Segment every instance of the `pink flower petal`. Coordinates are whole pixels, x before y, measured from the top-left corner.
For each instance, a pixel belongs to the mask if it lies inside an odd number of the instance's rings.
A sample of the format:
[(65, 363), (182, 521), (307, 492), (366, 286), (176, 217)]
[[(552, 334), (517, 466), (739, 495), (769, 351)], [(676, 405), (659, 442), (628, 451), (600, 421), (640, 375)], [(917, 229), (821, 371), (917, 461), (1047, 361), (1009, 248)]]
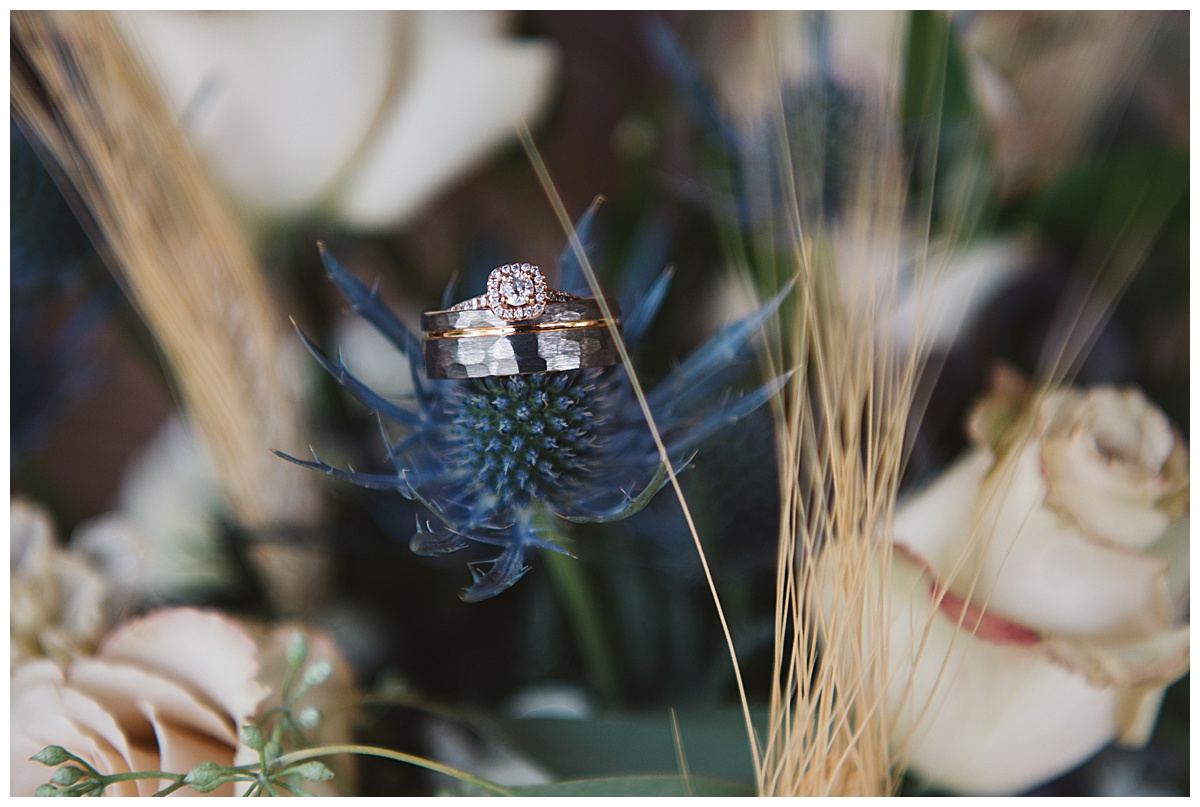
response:
[(71, 686), (101, 702), (127, 731), (138, 725), (142, 735), (151, 735), (151, 716), (147, 710), (152, 703), (154, 713), (169, 721), (206, 735), (232, 748), (237, 740), (234, 716), (218, 714), (212, 707), (184, 688), (180, 683), (122, 663), (105, 660), (81, 659), (71, 666), (68, 675)]
[[(129, 741), (120, 727), (100, 705), (55, 683), (44, 675), (35, 675), (13, 683), (10, 720), (10, 767), (12, 795), (32, 795), (37, 786), (49, 781), (53, 770), (28, 758), (48, 745), (60, 745), (86, 760), (102, 773), (122, 773), (157, 765), (157, 758), (148, 758)], [(130, 781), (109, 788), (112, 795), (137, 795), (137, 786)]]
[[(224, 765), (232, 765), (234, 761), (234, 750), (233, 746), (196, 731), (188, 726), (175, 723), (158, 711), (155, 705), (143, 702), (142, 706), (154, 727), (161, 757), (161, 769), (173, 772), (188, 772), (199, 763), (209, 761)], [(233, 784), (229, 783), (221, 786), (207, 795), (222, 796), (235, 796)], [(176, 792), (186, 795), (198, 795), (188, 787)]]
[(219, 614), (188, 608), (167, 608), (122, 624), (105, 639), (98, 653), (99, 658), (127, 662), (186, 684), (238, 721), (249, 720), (268, 691), (255, 680), (258, 672), (257, 648), (253, 640), (237, 622)]

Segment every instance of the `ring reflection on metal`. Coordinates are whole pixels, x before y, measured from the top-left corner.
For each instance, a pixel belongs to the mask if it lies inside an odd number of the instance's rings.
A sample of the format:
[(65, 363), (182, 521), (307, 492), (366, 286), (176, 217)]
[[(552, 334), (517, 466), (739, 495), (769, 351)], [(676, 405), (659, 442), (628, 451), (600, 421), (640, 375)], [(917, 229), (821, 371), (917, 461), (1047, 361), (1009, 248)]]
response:
[(425, 334), (424, 350), (427, 375), (431, 378), (460, 379), (560, 371), (607, 366), (617, 363), (617, 353), (609, 326), (596, 300), (573, 297), (562, 302), (546, 302), (540, 315), (516, 321), (497, 316), (490, 308), (454, 308), (422, 314), (422, 324)]

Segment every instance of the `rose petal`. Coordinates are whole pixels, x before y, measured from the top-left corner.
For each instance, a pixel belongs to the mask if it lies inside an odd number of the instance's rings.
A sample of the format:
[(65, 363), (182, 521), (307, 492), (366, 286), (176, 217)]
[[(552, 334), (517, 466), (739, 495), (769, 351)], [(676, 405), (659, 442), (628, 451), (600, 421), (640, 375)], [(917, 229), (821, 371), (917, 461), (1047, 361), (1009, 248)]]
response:
[(973, 322), (981, 309), (990, 302), (999, 290), (1012, 284), (1015, 278), (1026, 271), (1033, 261), (1030, 244), (1019, 239), (983, 243), (955, 256), (948, 261), (944, 258), (930, 259), (930, 265), (938, 267), (916, 283), (900, 299), (888, 323), (880, 323), (879, 332), (890, 336), (890, 342), (901, 356), (916, 342), (923, 354), (947, 351), (965, 324)]
[[(161, 757), (160, 770), (175, 772), (188, 772), (199, 763), (209, 761), (224, 765), (231, 765), (234, 761), (234, 746), (215, 740), (211, 737), (194, 731), (188, 727), (177, 724), (157, 712), (154, 705), (145, 702), (142, 706), (154, 728)], [(234, 788), (231, 782), (214, 790), (208, 795), (221, 796), (234, 796)], [(199, 795), (186, 788), (178, 792), (187, 795)]]
[(190, 135), (218, 180), (247, 212), (260, 215), (293, 215), (317, 203), (373, 128), (390, 84), (404, 65), (394, 62), (397, 38), (402, 36), (404, 15), (385, 11), (359, 11), (354, 13), (253, 11), (208, 13), (143, 11), (118, 13), (117, 20), (130, 39), (142, 45), (148, 60), (177, 109), (183, 111)]
[(967, 417), (966, 430), (973, 444), (995, 452), (1004, 436), (1022, 415), (1022, 411), (1030, 400), (1033, 392), (1030, 383), (1020, 372), (1004, 364), (999, 364), (992, 371), (989, 388), (986, 396), (974, 405)]
[[(123, 773), (157, 764), (157, 760), (138, 752), (109, 714), (97, 703), (54, 682), (43, 667), (34, 674), (13, 682), (12, 696), (10, 757), (11, 791), (12, 795), (32, 795), (37, 786), (49, 781), (53, 769), (27, 759), (47, 745), (60, 745), (86, 760), (102, 773)], [(111, 795), (138, 795), (134, 782), (121, 782), (110, 788)]]
[(972, 522), (977, 494), (994, 460), (989, 452), (980, 450), (966, 454), (925, 488), (900, 502), (895, 513), (893, 526), (894, 542), (920, 558), (941, 578), (961, 560), (963, 540)]
[(18, 574), (31, 567), (44, 568), (48, 554), (56, 544), (53, 526), (47, 513), (41, 508), (22, 498), (10, 498), (10, 574)]
[(1168, 527), (1154, 544), (1147, 548), (1146, 555), (1162, 560), (1166, 565), (1168, 570), (1165, 579), (1168, 601), (1172, 604), (1174, 617), (1177, 621), (1186, 618), (1189, 607), (1190, 573), (1190, 518), (1184, 517), (1175, 521)]
[[(899, 508), (895, 521), (895, 542), (922, 558), (939, 580), (948, 582), (952, 591), (993, 612), (1041, 632), (1070, 636), (1136, 637), (1169, 627), (1173, 615), (1166, 582), (1167, 564), (1161, 559), (1097, 545), (1042, 505), (1046, 488), (1041, 476), (1036, 445), (1029, 444), (992, 471), (979, 491), (969, 490), (979, 468), (976, 459), (954, 467), (930, 489)], [(978, 502), (979, 509), (964, 518), (968, 503)]]
[[(940, 786), (971, 793), (1013, 793), (1032, 787), (1087, 758), (1113, 738), (1117, 693), (1090, 687), (1086, 678), (1052, 663), (1042, 647), (990, 643), (955, 628), (957, 623), (934, 609), (927, 592), (931, 581), (914, 562), (898, 554), (893, 556), (891, 632), (887, 640), (892, 675), (889, 693), (897, 752), (919, 775)], [(1063, 719), (1047, 720), (1047, 715), (1060, 715)]]
[(416, 11), (406, 84), (401, 88), (343, 190), (336, 212), (347, 222), (362, 228), (378, 228), (402, 222), (424, 202), (513, 135), (515, 121), (531, 122), (548, 98), (557, 52), (547, 43), (512, 40), (499, 31), (505, 18), (491, 11)]
[(108, 583), (83, 557), (62, 548), (55, 538), (51, 521), (44, 511), (24, 500), (15, 499), (11, 501), (12, 522), (10, 533), (10, 634), (14, 663), (42, 655), (49, 655), (62, 662), (80, 652), (92, 650), (109, 623), (104, 608), (110, 590)]
[(1088, 535), (1124, 548), (1143, 549), (1162, 533), (1170, 520), (1169, 516), (1155, 507), (1156, 502), (1169, 490), (1161, 478), (1120, 462), (1106, 460), (1090, 435), (1077, 431), (1063, 438), (1047, 438), (1043, 444), (1042, 454), (1047, 477), (1052, 482), (1047, 499), (1047, 503), (1068, 515)]
[(175, 681), (166, 679), (141, 669), (105, 660), (82, 659), (73, 664), (67, 673), (71, 686), (101, 702), (127, 731), (133, 731), (135, 726), (141, 726), (141, 735), (152, 735), (148, 705), (153, 703), (153, 713), (171, 722), (206, 735), (231, 748), (238, 741), (233, 716), (219, 714)]
[(1098, 641), (1053, 639), (1047, 642), (1047, 650), (1059, 663), (1086, 676), (1093, 685), (1129, 689), (1144, 687), (1158, 688), (1170, 684), (1188, 671), (1190, 651), (1190, 626), (1183, 626), (1139, 641), (1126, 643), (1109, 643)]
[[(227, 511), (213, 467), (193, 429), (178, 414), (168, 419), (151, 441), (126, 468), (120, 494), (120, 513), (125, 520), (93, 533), (88, 548), (104, 553), (110, 572), (123, 565), (124, 579), (135, 577), (134, 584), (153, 593), (218, 588), (227, 583), (232, 575), (231, 563), (220, 543), (220, 518)], [(138, 568), (128, 561), (140, 561)], [(84, 537), (77, 534), (74, 542)]]
[(124, 623), (106, 638), (98, 652), (100, 658), (125, 661), (187, 684), (238, 721), (244, 721), (254, 714), (267, 690), (255, 680), (258, 670), (257, 649), (253, 641), (239, 624), (221, 615), (189, 608), (167, 608)]
[(1190, 666), (1190, 625), (1136, 643), (1116, 645), (1093, 642), (1051, 640), (1046, 649), (1057, 662), (1086, 676), (1096, 686), (1110, 687), (1119, 693), (1117, 716), (1118, 742), (1128, 746), (1142, 746), (1148, 741), (1154, 726), (1165, 687), (1185, 675)]

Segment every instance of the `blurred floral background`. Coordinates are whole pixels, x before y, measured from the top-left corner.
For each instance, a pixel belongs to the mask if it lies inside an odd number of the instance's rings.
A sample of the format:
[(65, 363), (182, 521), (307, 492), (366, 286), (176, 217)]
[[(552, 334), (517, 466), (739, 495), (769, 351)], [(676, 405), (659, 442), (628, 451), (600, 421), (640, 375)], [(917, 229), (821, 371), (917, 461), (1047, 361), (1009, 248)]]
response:
[[(371, 795), (477, 793), (489, 783), (529, 795), (584, 780), (577, 793), (764, 793), (745, 725), (767, 734), (778, 649), (779, 538), (786, 485), (774, 394), (806, 373), (763, 359), (795, 319), (781, 209), (834, 259), (847, 286), (900, 270), (896, 311), (878, 324), (880, 352), (920, 357), (889, 554), (895, 611), (927, 622), (952, 611), (959, 624), (871, 639), (897, 656), (924, 647), (909, 692), (881, 694), (896, 730), (888, 789), (904, 794), (1181, 795), (1189, 793), (1189, 18), (1187, 13), (534, 12), (13, 13), (10, 248), (11, 466), (10, 608), (12, 793), (33, 793), (54, 771), (27, 758), (58, 745), (107, 774), (252, 764), (278, 742), (281, 753), (352, 742), (436, 761), (480, 781), (369, 756), (338, 755), (298, 774), (314, 792)], [(271, 451), (373, 475), (393, 472), (373, 406), (322, 369), (287, 320), (379, 397), (408, 407), (428, 382), (347, 291), (357, 281), (414, 333), (422, 311), (479, 294), (491, 267), (524, 260), (580, 282), (580, 266), (517, 133), (523, 120), (599, 277), (639, 331), (634, 365), (672, 442), (673, 457), (736, 651), (749, 718), (702, 564), (677, 500), (668, 489), (620, 522), (573, 524), (558, 536), (573, 558), (531, 548), (519, 583), (477, 603), (458, 596), (496, 556), (425, 557), (409, 545), (431, 514), (410, 496), (357, 487), (286, 462)], [(875, 190), (861, 155), (884, 141), (903, 155), (904, 227), (873, 242), (851, 237)], [(965, 584), (959, 552), (973, 518), (995, 525), (976, 577)], [(944, 254), (938, 281), (906, 305), (902, 266)], [(115, 781), (109, 793), (150, 794), (172, 779)], [(632, 435), (642, 425), (631, 397), (612, 418)], [(876, 92), (891, 99), (888, 136), (877, 136)], [(986, 486), (1008, 467), (1018, 481), (994, 496)], [(330, 280), (318, 241), (350, 277)], [(247, 789), (211, 773), (215, 794)], [(942, 591), (932, 604), (905, 592)], [(910, 710), (913, 692), (936, 707)]]

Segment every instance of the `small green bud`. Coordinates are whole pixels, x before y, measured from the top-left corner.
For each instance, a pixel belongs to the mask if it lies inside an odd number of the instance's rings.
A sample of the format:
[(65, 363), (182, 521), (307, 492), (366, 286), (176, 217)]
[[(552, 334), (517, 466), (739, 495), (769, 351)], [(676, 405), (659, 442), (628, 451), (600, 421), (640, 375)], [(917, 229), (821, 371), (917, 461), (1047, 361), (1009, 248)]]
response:
[(296, 716), (296, 722), (305, 728), (314, 728), (319, 725), (323, 717), (321, 711), (315, 707), (309, 706), (301, 710)]
[(306, 688), (317, 686), (328, 680), (332, 673), (332, 665), (327, 661), (318, 661), (309, 666), (305, 672), (303, 682)]
[(307, 656), (308, 652), (308, 644), (304, 635), (298, 630), (294, 631), (289, 639), (286, 649), (286, 661), (289, 670), (297, 669), (303, 662)]
[(48, 766), (57, 766), (75, 758), (63, 748), (55, 745), (46, 747), (30, 758), (31, 760), (36, 761)]
[(284, 751), (280, 743), (274, 740), (269, 740), (264, 745), (263, 752), (268, 765), (272, 764), (282, 756)]
[(59, 789), (50, 784), (41, 784), (35, 790), (35, 797), (53, 797), (59, 795)]
[(251, 725), (246, 725), (241, 727), (239, 732), (239, 736), (241, 743), (256, 751), (261, 751), (265, 744), (265, 739), (263, 733), (257, 726)]
[(334, 777), (334, 773), (323, 763), (317, 760), (311, 760), (288, 770), (288, 772), (297, 774), (310, 781), (317, 782), (328, 781)]
[(227, 768), (216, 763), (210, 761), (197, 764), (185, 777), (184, 782), (198, 792), (203, 793), (211, 792), (226, 781), (225, 776)]
[(78, 781), (83, 776), (84, 771), (78, 767), (66, 765), (57, 769), (51, 779), (52, 783), (63, 786), (71, 785)]

